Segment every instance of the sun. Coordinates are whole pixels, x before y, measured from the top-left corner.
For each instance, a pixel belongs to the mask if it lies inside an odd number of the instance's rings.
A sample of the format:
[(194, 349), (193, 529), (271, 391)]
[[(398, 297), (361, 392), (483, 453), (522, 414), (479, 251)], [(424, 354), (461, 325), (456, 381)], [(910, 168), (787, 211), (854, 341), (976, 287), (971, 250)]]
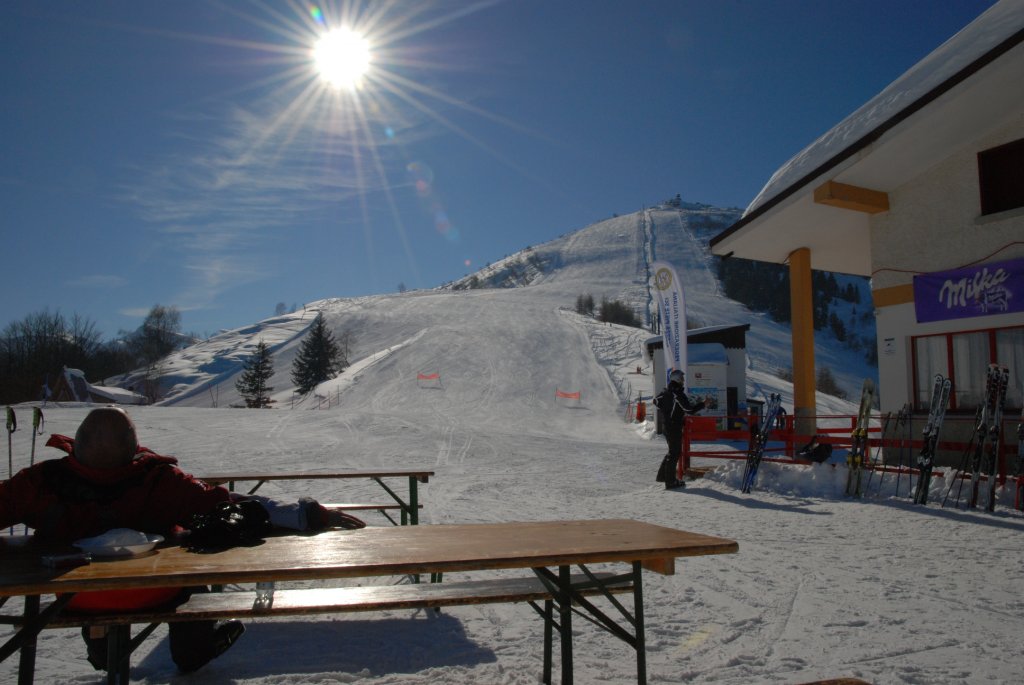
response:
[(370, 43), (363, 35), (349, 28), (341, 27), (332, 30), (322, 35), (313, 47), (313, 55), (316, 66), (321, 78), (334, 87), (353, 89), (358, 88), (370, 68), (372, 55)]

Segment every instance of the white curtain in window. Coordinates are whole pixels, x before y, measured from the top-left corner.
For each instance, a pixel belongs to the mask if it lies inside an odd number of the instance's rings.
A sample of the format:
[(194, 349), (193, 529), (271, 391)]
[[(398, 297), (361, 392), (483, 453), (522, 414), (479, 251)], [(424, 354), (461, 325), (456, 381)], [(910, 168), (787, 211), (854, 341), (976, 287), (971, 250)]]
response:
[(927, 411), (935, 375), (940, 374), (948, 377), (947, 348), (945, 336), (929, 336), (915, 339), (916, 373), (915, 383), (916, 405), (919, 410)]
[(1011, 407), (1021, 407), (1024, 402), (1024, 392), (1022, 388), (1024, 384), (1024, 328), (1016, 328), (996, 330), (996, 348), (997, 362), (1009, 368), (1009, 378), (1006, 399), (1006, 406)]
[(956, 334), (952, 336), (954, 376), (953, 386), (957, 395), (958, 409), (971, 409), (977, 407), (983, 400), (987, 369), (990, 363), (989, 336), (987, 332)]

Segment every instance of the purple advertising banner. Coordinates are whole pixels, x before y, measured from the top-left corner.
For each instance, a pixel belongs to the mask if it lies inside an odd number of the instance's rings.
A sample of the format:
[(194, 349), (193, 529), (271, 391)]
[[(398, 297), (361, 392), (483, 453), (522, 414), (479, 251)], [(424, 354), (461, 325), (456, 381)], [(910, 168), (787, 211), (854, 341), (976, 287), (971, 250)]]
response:
[(919, 323), (1019, 312), (1024, 312), (1024, 258), (985, 264), (948, 271), (917, 275), (913, 280), (916, 316)]

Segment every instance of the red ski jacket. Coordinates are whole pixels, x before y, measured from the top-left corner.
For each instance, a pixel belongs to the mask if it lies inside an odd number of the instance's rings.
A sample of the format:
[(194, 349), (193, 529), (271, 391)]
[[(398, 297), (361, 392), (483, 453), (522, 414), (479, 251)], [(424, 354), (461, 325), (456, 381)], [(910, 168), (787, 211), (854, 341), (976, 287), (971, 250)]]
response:
[(114, 469), (95, 469), (82, 464), (73, 456), (74, 439), (54, 433), (46, 444), (68, 453), (65, 458), (43, 461), (20, 471), (9, 480), (0, 482), (0, 529), (22, 522), (33, 528), (40, 539), (69, 543), (82, 538), (96, 536), (114, 528), (129, 528), (149, 533), (168, 535), (185, 526), (193, 515), (209, 513), (218, 503), (232, 499), (231, 493), (223, 487), (211, 486), (180, 470), (176, 458), (159, 455), (144, 447), (139, 447), (136, 457), (126, 466)]

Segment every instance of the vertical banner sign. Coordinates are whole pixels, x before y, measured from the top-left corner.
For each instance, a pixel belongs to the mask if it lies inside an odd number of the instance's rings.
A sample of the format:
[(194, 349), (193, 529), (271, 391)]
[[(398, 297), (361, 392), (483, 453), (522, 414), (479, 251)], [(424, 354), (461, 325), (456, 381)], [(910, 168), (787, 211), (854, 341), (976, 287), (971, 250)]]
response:
[(657, 261), (652, 264), (654, 293), (657, 299), (662, 322), (664, 361), (667, 375), (674, 369), (686, 370), (687, 365), (686, 352), (686, 314), (685, 299), (682, 287), (674, 268), (667, 262)]

